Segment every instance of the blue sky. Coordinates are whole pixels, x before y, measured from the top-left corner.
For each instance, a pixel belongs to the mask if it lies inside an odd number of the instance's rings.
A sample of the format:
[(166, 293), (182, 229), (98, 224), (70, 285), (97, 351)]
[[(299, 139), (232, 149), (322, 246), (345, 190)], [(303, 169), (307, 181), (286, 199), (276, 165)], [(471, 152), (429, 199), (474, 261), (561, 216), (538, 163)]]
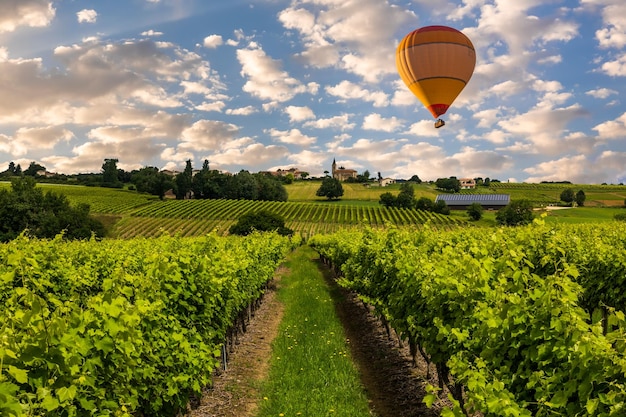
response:
[[(580, 183), (626, 183), (626, 42), (626, 3), (622, 0), (400, 0), (0, 0), (0, 170), (13, 160), (25, 169), (34, 160), (51, 171), (64, 173), (99, 172), (105, 158), (117, 158), (119, 167), (128, 170), (149, 166), (181, 170), (188, 158), (198, 169), (207, 158), (211, 168), (232, 172), (298, 168), (320, 176), (334, 160), (346, 167), (394, 178), (481, 177), (530, 182), (567, 180)], [(432, 24), (448, 25), (464, 32), (473, 42), (478, 54), (475, 73), (467, 86), (444, 117), (447, 126), (435, 130), (432, 117), (400, 81), (394, 59), (396, 45), (407, 32)]]

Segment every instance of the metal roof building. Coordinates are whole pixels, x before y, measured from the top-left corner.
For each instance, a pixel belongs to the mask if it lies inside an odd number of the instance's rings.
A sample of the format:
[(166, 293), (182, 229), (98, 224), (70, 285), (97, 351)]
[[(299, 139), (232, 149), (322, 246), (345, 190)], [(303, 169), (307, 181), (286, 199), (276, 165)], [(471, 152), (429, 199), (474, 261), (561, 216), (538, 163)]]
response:
[(435, 198), (435, 203), (441, 200), (443, 200), (450, 209), (465, 210), (473, 203), (479, 203), (485, 209), (493, 209), (497, 210), (508, 205), (510, 202), (510, 195), (506, 194), (440, 194)]

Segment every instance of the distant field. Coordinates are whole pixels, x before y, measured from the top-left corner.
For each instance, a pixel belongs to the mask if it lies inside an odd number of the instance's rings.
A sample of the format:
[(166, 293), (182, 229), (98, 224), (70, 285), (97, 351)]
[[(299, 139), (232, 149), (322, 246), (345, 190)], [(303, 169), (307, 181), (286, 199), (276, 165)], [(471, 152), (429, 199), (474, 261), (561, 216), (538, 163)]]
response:
[[(92, 213), (115, 214), (122, 214), (127, 213), (136, 208), (154, 201), (158, 201), (158, 197), (142, 194), (132, 191), (118, 189), (72, 185), (39, 183), (37, 186), (42, 188), (45, 193), (49, 191), (66, 195), (72, 205), (84, 203), (89, 205)], [(11, 183), (1, 182), (0, 188), (9, 188)]]
[(538, 184), (516, 183), (492, 183), (489, 188), (494, 192), (510, 194), (512, 199), (519, 199), (524, 198), (532, 201), (537, 205), (543, 205), (558, 204), (560, 200), (560, 195), (562, 191), (568, 188), (572, 188), (576, 193), (579, 190), (583, 190), (586, 196), (585, 206), (604, 207), (613, 207), (622, 206), (626, 197), (626, 186), (614, 185), (582, 184)]
[[(378, 203), (380, 194), (391, 190), (375, 186), (366, 187), (361, 184), (342, 183), (344, 194), (341, 201), (358, 200)], [(321, 181), (299, 181), (285, 186), (289, 197), (289, 201), (326, 201), (326, 197), (319, 197), (315, 195), (321, 184)]]
[[(378, 203), (381, 194), (387, 192), (397, 194), (400, 190), (400, 184), (383, 187), (372, 185), (367, 187), (360, 184), (343, 183), (344, 195), (339, 201), (330, 201), (315, 195), (322, 181), (299, 181), (286, 186), (289, 197), (289, 202), (257, 202), (241, 200), (191, 200), (181, 201), (171, 200), (161, 201), (156, 197), (125, 190), (68, 185), (38, 184), (42, 189), (65, 194), (72, 204), (86, 203), (90, 205), (92, 212), (110, 228), (112, 237), (127, 238), (135, 236), (154, 236), (165, 232), (187, 236), (200, 235), (213, 231), (224, 235), (237, 218), (246, 212), (267, 209), (284, 216), (287, 226), (307, 237), (319, 233), (330, 233), (340, 229), (367, 226), (378, 228), (394, 225), (400, 227), (421, 227), (424, 223), (439, 228), (447, 228), (470, 224), (489, 227), (495, 225), (495, 212), (486, 212), (484, 219), (477, 223), (469, 222), (465, 211), (454, 211), (449, 217), (415, 210), (385, 208)], [(626, 198), (626, 186), (497, 183), (491, 187), (482, 187), (474, 191), (461, 191), (465, 193), (507, 193), (514, 199), (527, 198), (539, 206), (558, 204), (560, 193), (566, 188), (583, 189), (587, 197), (585, 207), (550, 211), (545, 221), (573, 223), (612, 221), (614, 214), (626, 210), (621, 208)], [(430, 184), (415, 184), (414, 189), (416, 198), (427, 197), (433, 200), (439, 192)], [(0, 188), (9, 187), (9, 183), (0, 183)]]
[(626, 213), (626, 208), (598, 207), (576, 207), (569, 209), (553, 210), (547, 211), (546, 222), (571, 223), (580, 223), (603, 222), (607, 222), (614, 221), (613, 218), (616, 213)]

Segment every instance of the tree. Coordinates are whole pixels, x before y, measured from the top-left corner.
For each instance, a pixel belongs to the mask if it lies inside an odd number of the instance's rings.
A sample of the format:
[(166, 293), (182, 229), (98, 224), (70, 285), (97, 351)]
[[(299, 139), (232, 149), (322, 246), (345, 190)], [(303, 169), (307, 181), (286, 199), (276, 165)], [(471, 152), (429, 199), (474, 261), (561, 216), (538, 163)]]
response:
[(586, 196), (583, 190), (581, 189), (576, 193), (575, 200), (576, 204), (581, 207), (584, 206), (585, 200), (586, 200)]
[(179, 174), (175, 177), (175, 188), (176, 199), (182, 199), (189, 198), (192, 186), (193, 169), (190, 159), (186, 161), (186, 166), (183, 172)]
[(145, 167), (138, 170), (131, 172), (131, 181), (139, 192), (143, 192), (159, 196), (160, 199), (163, 200), (166, 192), (170, 189), (174, 188), (174, 183), (171, 176), (159, 171), (159, 169), (155, 167)]
[(40, 238), (52, 238), (64, 231), (64, 238), (77, 239), (89, 239), (93, 234), (97, 237), (103, 237), (106, 232), (102, 223), (89, 216), (89, 205), (81, 204), (76, 207), (71, 206), (65, 195), (48, 192), (44, 194), (41, 188), (37, 188), (35, 180), (31, 177), (13, 178), (10, 190), (4, 189), (0, 191), (0, 240), (5, 242), (14, 239), (25, 230), (28, 235)]
[(238, 219), (237, 223), (231, 226), (229, 230), (231, 234), (241, 235), (245, 236), (255, 231), (276, 231), (282, 235), (292, 235), (293, 231), (290, 229), (285, 227), (285, 221), (281, 215), (265, 210), (262, 210), (257, 212), (250, 212), (245, 214)]
[(257, 200), (259, 196), (259, 188), (257, 180), (249, 171), (241, 170), (240, 172), (230, 178), (229, 185), (227, 189), (227, 198), (234, 199)]
[(573, 189), (572, 188), (568, 188), (564, 190), (563, 190), (560, 195), (560, 200), (570, 205), (571, 205), (575, 198), (575, 194)]
[(325, 177), (323, 180), (321, 185), (315, 194), (320, 197), (324, 196), (328, 198), (329, 200), (333, 199), (337, 199), (341, 197), (344, 193), (342, 185), (340, 181), (334, 178), (330, 177)]
[(191, 189), (193, 192), (194, 198), (200, 199), (204, 199), (208, 198), (208, 184), (210, 173), (209, 161), (205, 159), (203, 163), (202, 169), (194, 175), (193, 174)]
[(403, 183), (400, 188), (400, 192), (397, 197), (396, 206), (404, 208), (415, 208), (415, 203), (414, 192), (412, 184), (408, 183)]
[(389, 192), (385, 192), (380, 195), (379, 200), (379, 204), (381, 204), (385, 206), (386, 207), (395, 207), (397, 203), (397, 197), (391, 193)]
[(118, 170), (117, 165), (118, 159), (105, 159), (102, 168), (102, 187), (120, 188), (123, 186), (118, 177)]
[(510, 226), (523, 225), (531, 223), (534, 217), (532, 204), (529, 200), (524, 199), (513, 201), (505, 207), (499, 210), (496, 214), (496, 221), (501, 225)]
[(254, 175), (255, 181), (256, 179), (258, 192), (257, 199), (264, 201), (287, 201), (288, 195), (285, 187), (281, 179), (269, 174), (264, 174), (258, 173)]
[(440, 189), (448, 191), (459, 192), (460, 190), (460, 181), (455, 177), (452, 177), (448, 178), (438, 178), (435, 183), (435, 186)]
[(450, 208), (449, 208), (444, 200), (438, 200), (438, 201), (434, 203), (433, 209), (432, 211), (436, 213), (447, 215), (451, 214), (450, 213)]
[(420, 184), (422, 183), (422, 181), (419, 177), (419, 176), (415, 174), (411, 176), (411, 178), (407, 181), (412, 182), (414, 182)]
[(34, 177), (38, 175), (38, 172), (42, 171), (46, 171), (45, 167), (33, 161), (34, 162), (31, 162), (28, 168), (24, 171), (24, 175)]
[(426, 211), (433, 211), (434, 207), (434, 201), (426, 197), (422, 197), (417, 200), (415, 205), (416, 209)]
[(476, 202), (474, 202), (468, 207), (467, 212), (470, 218), (473, 220), (477, 221), (481, 219), (483, 215), (484, 209), (480, 203)]

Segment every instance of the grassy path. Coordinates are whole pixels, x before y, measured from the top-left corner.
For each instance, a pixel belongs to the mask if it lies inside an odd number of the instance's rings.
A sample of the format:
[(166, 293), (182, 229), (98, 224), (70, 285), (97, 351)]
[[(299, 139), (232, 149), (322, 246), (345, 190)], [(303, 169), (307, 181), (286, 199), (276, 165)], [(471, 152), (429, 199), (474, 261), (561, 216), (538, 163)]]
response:
[(303, 416), (370, 416), (368, 401), (357, 370), (350, 355), (350, 347), (341, 323), (336, 314), (333, 298), (339, 295), (328, 285), (314, 260), (318, 256), (310, 247), (302, 246), (291, 254), (286, 265), (291, 272), (283, 276), (277, 295), (284, 307), (284, 313), (277, 337), (273, 340), (269, 376), (261, 388), (261, 400), (258, 417), (276, 416), (280, 417)]

